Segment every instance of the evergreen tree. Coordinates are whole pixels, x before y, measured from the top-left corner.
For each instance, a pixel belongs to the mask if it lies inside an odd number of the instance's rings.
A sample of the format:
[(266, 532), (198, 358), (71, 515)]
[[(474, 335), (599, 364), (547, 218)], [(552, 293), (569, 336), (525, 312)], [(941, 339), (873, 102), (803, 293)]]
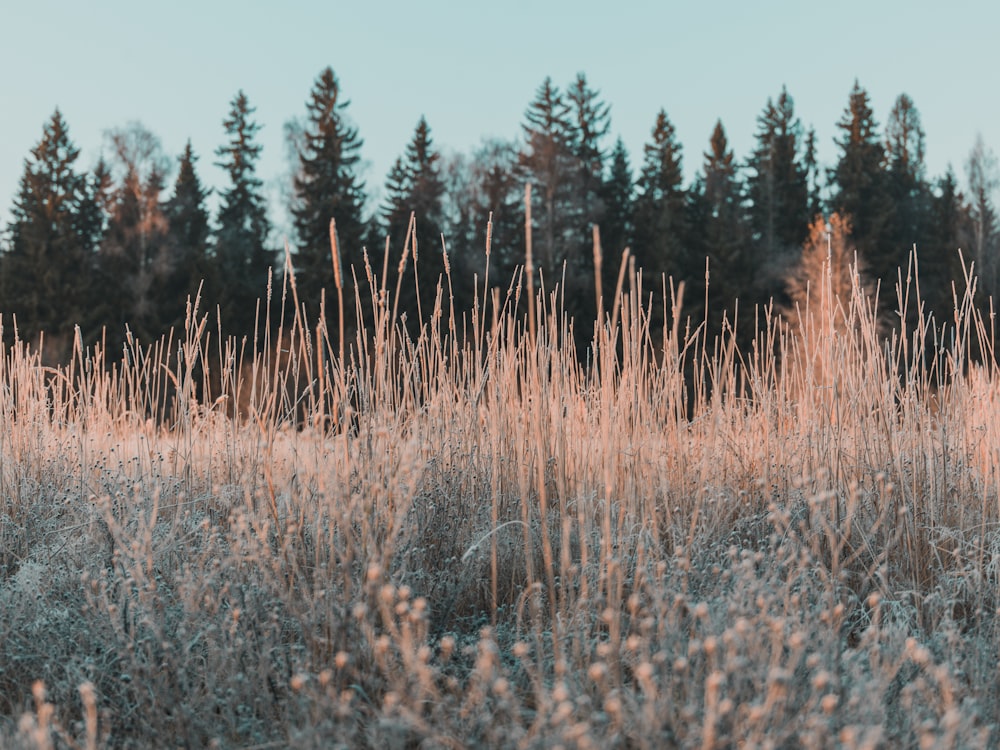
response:
[(932, 191), (924, 176), (924, 133), (918, 111), (909, 95), (901, 94), (896, 100), (888, 118), (885, 131), (885, 155), (887, 192), (893, 208), (890, 223), (885, 234), (887, 244), (898, 249), (899, 262), (906, 260), (904, 253), (917, 246), (922, 296), (925, 303), (930, 299), (949, 300), (952, 279), (949, 275), (947, 258), (933, 255), (929, 244), (934, 230), (932, 226)]
[(766, 297), (779, 290), (788, 265), (798, 254), (807, 234), (810, 221), (810, 195), (807, 166), (802, 156), (802, 125), (795, 115), (793, 99), (784, 86), (776, 102), (770, 99), (758, 119), (757, 143), (748, 163), (750, 171), (747, 182), (749, 203), (748, 214), (752, 235), (758, 286)]
[(754, 277), (748, 247), (748, 234), (743, 212), (743, 190), (738, 176), (734, 155), (729, 145), (722, 123), (717, 121), (710, 140), (710, 150), (704, 154), (702, 174), (692, 189), (692, 203), (704, 205), (698, 212), (699, 218), (694, 228), (700, 240), (698, 258), (709, 258), (711, 308), (708, 312), (710, 323), (715, 324), (720, 321), (723, 310), (732, 310), (734, 299), (739, 298), (748, 312), (755, 295), (750, 283)]
[(416, 218), (416, 249), (410, 242), (410, 254), (407, 260), (407, 268), (412, 269), (413, 256), (417, 259), (416, 271), (420, 294), (418, 300), (411, 270), (403, 277), (401, 290), (403, 295), (400, 310), (406, 312), (413, 332), (418, 331), (420, 322), (427, 322), (432, 311), (438, 282), (443, 280), (445, 270), (441, 240), (444, 226), (443, 200), (445, 188), (439, 169), (439, 154), (435, 151), (426, 118), (421, 117), (405, 153), (405, 160), (397, 158), (386, 186), (387, 202), (384, 208), (384, 216), (390, 238), (395, 241), (394, 246), (401, 250), (404, 246), (410, 214)]
[[(921, 285), (925, 300), (934, 313), (937, 324), (953, 323), (954, 303), (953, 280), (960, 301), (965, 291), (964, 274), (959, 249), (968, 247), (971, 231), (970, 210), (960, 189), (954, 171), (949, 167), (944, 176), (938, 180), (931, 194), (929, 231), (919, 247)], [(973, 260), (966, 251), (964, 258), (966, 264)]]
[(584, 259), (592, 248), (592, 226), (603, 222), (607, 207), (605, 203), (604, 180), (605, 153), (602, 144), (610, 128), (610, 107), (600, 99), (600, 93), (589, 86), (584, 74), (580, 73), (567, 93), (573, 125), (572, 151), (576, 158), (579, 171), (577, 201), (578, 215), (575, 219), (578, 227), (580, 257)]
[[(356, 129), (347, 122), (345, 111), (350, 102), (342, 98), (339, 81), (331, 68), (327, 67), (320, 74), (314, 84), (307, 103), (308, 119), (299, 154), (299, 171), (294, 181), (296, 200), (292, 210), (299, 249), (294, 260), (300, 302), (305, 303), (314, 321), (318, 312), (322, 289), (327, 290), (327, 322), (331, 335), (336, 329), (336, 307), (333, 303), (334, 281), (330, 239), (330, 220), (336, 221), (340, 257), (345, 269), (355, 265), (360, 269), (366, 228), (362, 215), (364, 200), (364, 185), (355, 174), (362, 142)], [(350, 284), (344, 283), (345, 292), (350, 291)]]
[(578, 161), (573, 151), (575, 140), (570, 108), (560, 90), (552, 82), (550, 78), (546, 78), (526, 111), (523, 127), (525, 141), (520, 160), (522, 177), (533, 185), (532, 217), (534, 226), (533, 247), (536, 267), (541, 269), (548, 277), (548, 285), (561, 275), (563, 262), (576, 263), (574, 250), (578, 247), (578, 234), (576, 226), (579, 179)]
[[(31, 342), (44, 331), (49, 353), (60, 359), (69, 353), (74, 327), (88, 316), (86, 295), (90, 266), (100, 232), (100, 218), (96, 209), (96, 188), (88, 184), (87, 176), (76, 171), (74, 165), (80, 153), (70, 139), (67, 125), (58, 108), (44, 127), (42, 137), (25, 162), (9, 225), (9, 246), (0, 260), (0, 284), (4, 316), (16, 316), (19, 336)], [(7, 330), (13, 328), (8, 319)]]
[(212, 276), (218, 280), (218, 286), (210, 296), (218, 304), (224, 329), (239, 335), (252, 335), (256, 319), (257, 301), (264, 299), (267, 289), (268, 274), (274, 263), (274, 253), (267, 245), (270, 228), (261, 181), (255, 174), (262, 147), (254, 141), (260, 127), (252, 118), (255, 108), (251, 107), (245, 94), (241, 90), (232, 100), (229, 114), (223, 123), (229, 141), (217, 149), (218, 166), (225, 170), (229, 178), (229, 184), (221, 193), (215, 241), (215, 262)]
[(644, 146), (644, 161), (638, 181), (638, 195), (635, 202), (635, 253), (639, 263), (654, 279), (662, 273), (690, 282), (693, 270), (685, 246), (687, 236), (686, 207), (686, 195), (683, 188), (682, 149), (676, 138), (675, 129), (662, 108), (657, 116), (652, 133), (652, 141)]
[(610, 300), (614, 292), (623, 251), (634, 244), (634, 184), (628, 154), (622, 139), (618, 138), (610, 156), (610, 162), (607, 177), (603, 185), (603, 196), (604, 216), (600, 225), (603, 254), (603, 263), (602, 284), (606, 300)]
[(196, 157), (189, 140), (183, 153), (179, 158), (179, 170), (172, 195), (163, 208), (167, 223), (167, 263), (166, 274), (160, 286), (161, 319), (168, 325), (179, 328), (183, 325), (187, 299), (194, 298), (204, 281), (205, 288), (216, 288), (215, 279), (210, 277), (209, 246), (210, 233), (209, 216), (205, 203), (210, 191), (204, 188), (195, 170)]
[(821, 171), (818, 164), (815, 128), (810, 128), (806, 135), (803, 163), (806, 173), (808, 214), (814, 222), (816, 217), (822, 214), (822, 205), (820, 181), (820, 175)]
[(855, 81), (848, 105), (837, 127), (844, 134), (836, 142), (841, 151), (840, 159), (830, 175), (834, 190), (832, 204), (836, 211), (849, 218), (853, 227), (853, 237), (874, 278), (882, 281), (883, 289), (894, 289), (898, 266), (905, 265), (908, 248), (894, 245), (888, 233), (894, 220), (885, 167), (885, 150), (880, 138), (867, 92)]

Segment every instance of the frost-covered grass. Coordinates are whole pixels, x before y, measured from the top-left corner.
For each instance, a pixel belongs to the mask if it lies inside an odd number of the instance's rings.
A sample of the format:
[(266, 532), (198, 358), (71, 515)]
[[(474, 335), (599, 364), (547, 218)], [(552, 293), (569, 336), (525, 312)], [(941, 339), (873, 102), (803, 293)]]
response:
[(1000, 393), (996, 370), (969, 364), (965, 352), (990, 340), (967, 298), (945, 332), (904, 330), (884, 342), (861, 294), (840, 302), (818, 292), (794, 331), (763, 314), (753, 350), (739, 352), (729, 339), (706, 341), (701, 327), (651, 331), (639, 288), (626, 282), (598, 335), (588, 367), (577, 363), (566, 323), (545, 289), (537, 299), (535, 331), (528, 331), (525, 300), (491, 295), (464, 320), (449, 311), (447, 286), (419, 341), (408, 341), (392, 316), (392, 293), (369, 275), (360, 305), (368, 322), (340, 356), (325, 333), (297, 321), (257, 348), (280, 357), (214, 344), (193, 310), (183, 340), (130, 350), (121, 368), (104, 367), (99, 353), (78, 350), (72, 364), (52, 370), (20, 343), (3, 350), (0, 374), (0, 747), (593, 747), (991, 747), (1000, 742), (1000, 616)]

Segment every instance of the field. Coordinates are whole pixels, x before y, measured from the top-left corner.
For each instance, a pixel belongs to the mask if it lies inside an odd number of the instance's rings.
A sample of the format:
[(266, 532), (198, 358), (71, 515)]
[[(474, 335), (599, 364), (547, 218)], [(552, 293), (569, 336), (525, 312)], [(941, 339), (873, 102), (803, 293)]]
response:
[[(123, 364), (108, 367), (100, 351), (77, 346), (72, 363), (52, 368), (21, 341), (4, 348), (0, 368), (0, 747), (462, 748), (995, 747), (1000, 740), (1000, 372), (971, 361), (970, 352), (991, 352), (992, 329), (960, 295), (954, 320), (921, 319), (914, 286), (901, 288), (894, 325), (886, 327), (858, 286), (842, 298), (826, 272), (791, 326), (775, 312), (760, 311), (754, 345), (744, 350), (680, 316), (677, 295), (649, 304), (640, 275), (624, 269), (585, 362), (578, 361), (557, 291), (480, 293), (480, 304), (464, 316), (450, 309), (447, 279), (419, 340), (406, 337), (377, 278), (360, 279), (365, 324), (357, 334), (332, 334), (297, 317), (256, 342), (219, 342), (193, 303), (186, 331), (152, 346), (132, 345)], [(658, 303), (669, 326), (650, 326)]]

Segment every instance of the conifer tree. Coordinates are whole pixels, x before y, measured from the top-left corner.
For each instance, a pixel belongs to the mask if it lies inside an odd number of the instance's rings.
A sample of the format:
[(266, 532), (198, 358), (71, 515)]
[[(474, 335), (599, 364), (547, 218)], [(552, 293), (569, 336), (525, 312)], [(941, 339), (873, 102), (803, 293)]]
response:
[[(399, 251), (405, 246), (410, 215), (414, 216), (416, 224), (416, 248), (411, 241), (406, 274), (402, 280), (400, 310), (406, 312), (413, 332), (417, 332), (419, 320), (427, 321), (432, 310), (438, 281), (443, 281), (445, 269), (441, 239), (444, 226), (443, 203), (445, 187), (439, 169), (440, 156), (435, 150), (426, 119), (421, 116), (403, 159), (397, 159), (390, 174), (386, 189), (387, 202), (384, 208), (384, 217), (390, 238)], [(416, 257), (416, 283), (412, 271), (413, 257)], [(398, 264), (390, 273), (399, 269)], [(419, 287), (419, 301), (416, 293)]]
[(902, 263), (910, 249), (916, 246), (919, 264), (921, 292), (925, 306), (931, 298), (948, 302), (951, 296), (951, 283), (954, 279), (950, 274), (948, 257), (933, 253), (933, 197), (931, 187), (925, 179), (924, 146), (925, 137), (919, 113), (911, 98), (904, 93), (897, 98), (891, 111), (885, 129), (885, 177), (889, 199), (893, 208), (890, 223), (885, 233), (886, 243), (898, 249), (897, 258)]
[(606, 210), (603, 186), (604, 181), (605, 151), (602, 143), (610, 128), (610, 107), (600, 99), (600, 93), (590, 87), (584, 74), (580, 73), (566, 93), (573, 124), (572, 150), (576, 158), (579, 172), (578, 181), (577, 207), (579, 214), (576, 218), (580, 247), (580, 257), (585, 258), (592, 245), (592, 226), (603, 222)]
[(762, 288), (776, 292), (788, 262), (797, 255), (806, 236), (811, 218), (807, 167), (803, 160), (802, 126), (794, 111), (794, 100), (784, 86), (776, 101), (769, 99), (758, 120), (757, 143), (748, 163), (750, 171), (747, 182), (749, 203), (748, 211), (751, 230), (753, 234), (754, 258)]
[[(216, 165), (225, 170), (229, 179), (228, 185), (222, 190), (217, 222), (213, 276), (219, 284), (209, 298), (217, 301), (224, 330), (240, 335), (251, 335), (257, 318), (257, 301), (265, 299), (269, 272), (273, 266), (275, 253), (267, 246), (270, 228), (262, 182), (256, 175), (256, 166), (262, 147), (254, 140), (261, 127), (252, 119), (254, 110), (243, 91), (239, 91), (232, 101), (229, 113), (223, 123), (229, 141), (216, 150)], [(262, 302), (261, 319), (264, 311)]]
[(700, 238), (698, 260), (707, 257), (709, 261), (711, 308), (708, 312), (710, 324), (720, 322), (722, 310), (731, 310), (735, 299), (739, 297), (744, 306), (744, 311), (748, 312), (755, 295), (752, 285), (754, 274), (748, 247), (748, 234), (743, 212), (742, 186), (738, 177), (734, 154), (730, 148), (722, 123), (718, 120), (710, 138), (709, 151), (704, 153), (702, 172), (691, 191), (693, 204), (703, 203), (694, 230)]
[[(299, 155), (299, 171), (294, 180), (295, 201), (292, 208), (299, 249), (294, 260), (300, 302), (305, 303), (314, 321), (318, 312), (322, 290), (327, 290), (327, 323), (331, 334), (337, 330), (335, 305), (330, 304), (335, 289), (330, 241), (330, 220), (335, 219), (341, 260), (347, 270), (353, 265), (360, 268), (366, 227), (362, 214), (365, 197), (364, 186), (355, 173), (362, 143), (356, 128), (350, 125), (346, 117), (349, 101), (343, 98), (339, 81), (331, 68), (327, 67), (317, 77), (306, 105), (308, 117)], [(344, 284), (346, 293), (350, 285)]]
[(803, 165), (806, 172), (808, 214), (814, 222), (816, 217), (822, 214), (822, 205), (820, 179), (821, 172), (818, 162), (815, 128), (810, 128), (806, 134), (803, 161)]
[(167, 326), (179, 327), (183, 324), (187, 299), (196, 295), (200, 285), (205, 289), (217, 289), (214, 277), (210, 277), (209, 245), (210, 233), (209, 216), (205, 203), (210, 191), (203, 186), (195, 168), (196, 158), (189, 140), (183, 153), (179, 158), (179, 169), (172, 195), (163, 208), (167, 223), (167, 268), (160, 289), (161, 318)]
[(76, 171), (74, 166), (80, 153), (70, 139), (67, 124), (57, 108), (43, 129), (42, 137), (25, 162), (9, 225), (9, 247), (0, 259), (0, 284), (4, 316), (17, 316), (18, 333), (23, 340), (35, 341), (39, 333), (45, 332), (48, 352), (58, 358), (68, 354), (74, 327), (88, 316), (86, 291), (90, 278), (90, 266), (102, 223), (97, 209), (96, 188), (88, 184), (87, 175)]
[(683, 188), (682, 149), (676, 138), (675, 130), (665, 111), (660, 109), (652, 133), (652, 141), (644, 146), (644, 161), (638, 181), (638, 195), (635, 202), (635, 252), (640, 265), (655, 279), (662, 273), (672, 275), (676, 279), (690, 280), (692, 268), (686, 253), (687, 226), (686, 217), (686, 194)]
[(604, 257), (602, 265), (602, 284), (606, 299), (609, 301), (614, 292), (622, 254), (625, 249), (634, 246), (634, 197), (635, 187), (627, 150), (619, 136), (611, 153), (608, 174), (602, 188), (604, 211), (604, 215), (600, 225), (602, 246)]
[(549, 285), (560, 273), (564, 262), (576, 263), (573, 251), (577, 248), (578, 238), (576, 224), (579, 178), (578, 162), (573, 151), (574, 133), (570, 107), (559, 88), (546, 77), (526, 111), (523, 125), (524, 143), (520, 164), (523, 179), (533, 184), (532, 220), (535, 228), (533, 242), (536, 265), (549, 277)]
[[(965, 286), (960, 249), (965, 249), (964, 259), (966, 264), (974, 260), (967, 251), (971, 238), (971, 226), (970, 209), (959, 187), (957, 179), (950, 165), (944, 176), (938, 179), (931, 194), (929, 227), (928, 236), (921, 239), (918, 251), (922, 292), (929, 307), (934, 312), (937, 325), (953, 322), (954, 292), (961, 299), (965, 292)], [(956, 284), (953, 293), (952, 280)]]
[(882, 281), (883, 288), (892, 289), (895, 283), (897, 266), (904, 265), (909, 248), (895, 245), (889, 235), (893, 220), (893, 207), (890, 199), (885, 168), (885, 154), (867, 92), (855, 81), (847, 107), (837, 126), (843, 136), (836, 141), (841, 153), (838, 163), (831, 173), (831, 182), (834, 188), (831, 204), (839, 213), (852, 217), (853, 237), (859, 252), (864, 258), (874, 278)]

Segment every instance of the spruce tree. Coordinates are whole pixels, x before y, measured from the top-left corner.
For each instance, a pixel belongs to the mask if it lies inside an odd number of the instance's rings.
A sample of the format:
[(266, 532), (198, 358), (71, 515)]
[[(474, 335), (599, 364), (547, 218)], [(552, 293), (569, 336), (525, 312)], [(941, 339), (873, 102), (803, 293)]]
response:
[(906, 260), (905, 253), (916, 245), (918, 255), (921, 289), (925, 304), (931, 298), (947, 300), (950, 296), (951, 281), (947, 258), (933, 254), (930, 243), (934, 230), (932, 226), (932, 190), (925, 178), (924, 151), (924, 134), (919, 113), (911, 98), (902, 93), (896, 100), (888, 118), (885, 130), (885, 156), (887, 192), (893, 208), (891, 221), (885, 233), (887, 245), (898, 248), (899, 262)]
[(758, 120), (755, 148), (748, 162), (749, 172), (747, 183), (748, 211), (758, 278), (764, 293), (779, 291), (783, 286), (782, 279), (789, 263), (794, 261), (806, 237), (811, 219), (808, 170), (803, 157), (803, 136), (801, 123), (794, 113), (794, 100), (784, 86), (776, 101), (769, 99)]
[(592, 226), (603, 222), (606, 210), (604, 187), (604, 176), (606, 155), (603, 145), (603, 141), (610, 129), (610, 108), (600, 97), (600, 92), (590, 87), (584, 74), (580, 72), (567, 93), (567, 100), (570, 107), (573, 124), (572, 150), (576, 158), (579, 171), (577, 205), (579, 215), (575, 217), (578, 227), (581, 257), (585, 258), (592, 245)]
[(853, 227), (853, 237), (859, 252), (864, 258), (874, 278), (881, 281), (884, 289), (894, 289), (898, 266), (905, 265), (908, 247), (895, 245), (889, 235), (894, 218), (885, 166), (885, 152), (867, 93), (856, 80), (847, 107), (837, 126), (843, 136), (835, 141), (841, 152), (837, 165), (831, 172), (831, 182), (834, 189), (831, 203), (836, 211), (849, 219)]
[(196, 295), (200, 286), (207, 290), (215, 288), (215, 279), (210, 277), (209, 245), (210, 233), (209, 216), (205, 203), (210, 191), (203, 186), (195, 168), (196, 158), (189, 140), (183, 153), (179, 158), (179, 169), (172, 195), (163, 208), (167, 223), (167, 265), (160, 289), (161, 318), (168, 326), (179, 327), (183, 325), (187, 299)]
[[(937, 180), (931, 195), (929, 229), (928, 236), (923, 238), (919, 250), (921, 286), (930, 309), (934, 311), (937, 324), (952, 323), (954, 311), (954, 294), (951, 284), (952, 280), (960, 302), (965, 291), (964, 274), (959, 250), (968, 248), (971, 237), (970, 209), (959, 187), (957, 179), (950, 165), (944, 176)], [(964, 258), (967, 265), (974, 259), (965, 251)]]
[[(87, 175), (76, 171), (74, 166), (80, 153), (70, 139), (67, 125), (58, 108), (44, 127), (42, 137), (25, 162), (9, 225), (9, 246), (0, 260), (0, 283), (4, 316), (16, 316), (19, 336), (33, 342), (41, 332), (46, 334), (48, 352), (58, 359), (69, 353), (75, 324), (81, 323), (88, 317), (87, 296), (91, 264), (102, 222), (96, 207), (96, 188), (88, 182)], [(8, 319), (7, 331), (13, 330)]]
[(262, 147), (254, 140), (261, 127), (251, 118), (255, 110), (242, 90), (232, 99), (230, 111), (223, 124), (229, 141), (216, 150), (216, 165), (225, 170), (229, 178), (228, 186), (222, 190), (217, 222), (213, 276), (219, 284), (210, 296), (219, 306), (223, 329), (237, 335), (251, 335), (256, 321), (257, 301), (265, 299), (269, 271), (273, 266), (275, 253), (267, 246), (270, 228), (262, 182), (256, 175), (256, 166)]
[[(439, 169), (439, 155), (435, 150), (426, 119), (421, 116), (403, 159), (397, 159), (386, 186), (387, 202), (384, 208), (384, 218), (390, 238), (397, 249), (401, 250), (405, 246), (410, 214), (414, 216), (416, 224), (416, 248), (411, 241), (406, 273), (402, 281), (400, 311), (406, 311), (412, 333), (419, 330), (419, 322), (427, 322), (432, 311), (438, 282), (443, 280), (445, 270), (441, 240), (444, 222), (443, 208), (444, 184)], [(412, 263), (415, 254), (417, 261), (415, 282)], [(397, 265), (389, 270), (391, 274), (399, 270)], [(415, 283), (419, 288), (419, 301), (416, 292)]]
[(579, 194), (579, 177), (578, 162), (573, 151), (574, 131), (570, 107), (560, 89), (546, 77), (526, 111), (523, 125), (524, 143), (520, 164), (523, 179), (533, 185), (532, 221), (534, 226), (533, 247), (535, 265), (547, 275), (549, 287), (559, 276), (564, 262), (576, 263), (574, 250), (578, 249), (578, 235), (575, 223)]
[[(355, 265), (360, 269), (366, 228), (362, 213), (365, 198), (364, 185), (355, 174), (362, 142), (356, 128), (349, 124), (345, 112), (350, 102), (342, 97), (339, 81), (331, 68), (327, 66), (316, 79), (307, 104), (308, 119), (299, 156), (299, 169), (294, 181), (295, 202), (292, 209), (299, 250), (294, 259), (299, 296), (314, 320), (318, 312), (322, 290), (327, 290), (327, 322), (331, 335), (336, 329), (336, 306), (331, 304), (334, 292), (334, 279), (330, 240), (330, 220), (335, 219), (341, 260), (345, 269)], [(349, 291), (350, 285), (344, 284), (345, 291)]]
[(652, 141), (644, 146), (644, 161), (638, 181), (638, 195), (635, 202), (635, 253), (640, 264), (652, 278), (658, 278), (662, 272), (689, 281), (692, 270), (686, 251), (687, 228), (686, 215), (686, 194), (683, 188), (682, 149), (676, 138), (675, 130), (665, 111), (660, 109), (652, 133)]
[(606, 301), (605, 310), (615, 290), (622, 253), (627, 248), (631, 248), (634, 243), (634, 196), (635, 188), (627, 151), (622, 139), (618, 137), (610, 156), (608, 173), (602, 189), (602, 199), (604, 207), (604, 216), (600, 225), (603, 254), (603, 263), (602, 284)]
[(743, 303), (744, 311), (748, 313), (755, 296), (752, 284), (754, 273), (748, 246), (748, 233), (743, 211), (743, 190), (738, 174), (734, 155), (730, 147), (721, 121), (717, 121), (710, 139), (709, 151), (704, 153), (701, 177), (692, 193), (704, 201), (703, 218), (695, 228), (702, 239), (699, 259), (707, 256), (709, 260), (711, 310), (708, 311), (710, 323), (717, 324), (723, 310), (732, 309), (734, 300), (739, 297)]

